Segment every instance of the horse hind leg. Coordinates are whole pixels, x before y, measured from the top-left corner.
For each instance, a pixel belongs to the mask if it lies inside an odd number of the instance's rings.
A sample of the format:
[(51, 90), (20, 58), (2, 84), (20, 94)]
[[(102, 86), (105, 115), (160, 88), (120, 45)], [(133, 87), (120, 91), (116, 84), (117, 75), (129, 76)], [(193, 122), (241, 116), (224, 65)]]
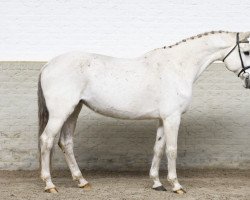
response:
[(76, 161), (74, 154), (73, 147), (73, 136), (78, 116), (80, 112), (82, 107), (82, 103), (79, 103), (76, 107), (74, 111), (69, 117), (64, 124), (62, 128), (58, 144), (65, 156), (66, 161), (69, 168), (71, 172), (73, 179), (78, 181), (78, 185), (79, 187), (84, 189), (85, 190), (90, 190), (91, 188), (90, 184), (84, 179)]
[(68, 116), (70, 116), (77, 104), (78, 103), (75, 104), (71, 102), (71, 104), (64, 104), (63, 106), (59, 106), (63, 104), (58, 104), (58, 102), (54, 101), (52, 102), (57, 102), (52, 104), (50, 100), (50, 107), (48, 108), (49, 116), (48, 122), (43, 132), (40, 137), (41, 165), (41, 176), (42, 180), (44, 180), (46, 184), (45, 189), (46, 192), (53, 193), (57, 193), (57, 190), (55, 186), (52, 181), (51, 177), (50, 166), (50, 162), (51, 150), (53, 146), (55, 137), (61, 129)]
[(45, 191), (51, 193), (55, 193), (58, 191), (57, 190), (51, 179), (50, 167), (50, 163), (51, 157), (50, 159), (51, 154), (51, 150), (53, 146), (55, 136), (60, 130), (64, 122), (64, 119), (59, 117), (50, 117), (50, 118), (46, 126), (44, 131), (40, 137), (41, 155), (41, 178), (45, 181), (46, 185), (45, 187)]

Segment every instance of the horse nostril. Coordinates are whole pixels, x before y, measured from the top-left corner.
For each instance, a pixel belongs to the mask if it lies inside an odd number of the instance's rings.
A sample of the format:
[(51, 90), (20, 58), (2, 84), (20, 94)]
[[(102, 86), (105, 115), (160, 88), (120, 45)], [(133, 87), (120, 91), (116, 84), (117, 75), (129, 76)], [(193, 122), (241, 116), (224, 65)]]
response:
[(244, 55), (249, 56), (249, 51), (247, 51), (242, 53), (244, 53)]

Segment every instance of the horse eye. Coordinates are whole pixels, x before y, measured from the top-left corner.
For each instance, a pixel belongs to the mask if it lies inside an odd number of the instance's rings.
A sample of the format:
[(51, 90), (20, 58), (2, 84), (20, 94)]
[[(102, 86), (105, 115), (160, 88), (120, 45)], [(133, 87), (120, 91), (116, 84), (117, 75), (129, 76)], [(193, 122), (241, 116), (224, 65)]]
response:
[(249, 51), (245, 51), (247, 52), (244, 52), (244, 55), (249, 56)]

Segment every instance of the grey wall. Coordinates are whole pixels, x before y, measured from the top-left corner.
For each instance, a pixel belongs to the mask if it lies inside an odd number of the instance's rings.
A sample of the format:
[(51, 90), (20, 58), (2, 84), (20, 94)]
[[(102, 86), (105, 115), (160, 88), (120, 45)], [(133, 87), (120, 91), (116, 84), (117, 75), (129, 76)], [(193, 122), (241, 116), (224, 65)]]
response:
[[(249, 91), (243, 88), (240, 80), (233, 74), (225, 69), (224, 64), (214, 64), (205, 71), (195, 85), (192, 104), (188, 112), (183, 115), (179, 136), (178, 157), (178, 167), (209, 167), (232, 168), (245, 168), (250, 169), (250, 125), (249, 121), (250, 117), (250, 96)], [(0, 169), (14, 170), (15, 169), (35, 169), (38, 167), (37, 138), (37, 110), (36, 97), (37, 81), (39, 70), (44, 63), (40, 62), (0, 62)], [(148, 170), (152, 157), (152, 152), (155, 136), (156, 123), (154, 120), (150, 121), (134, 121), (118, 120), (101, 116), (92, 112), (84, 107), (79, 118), (75, 136), (75, 152), (77, 160), (81, 168), (88, 169), (136, 170)], [(57, 146), (54, 158), (54, 168), (67, 168), (62, 154)], [(166, 167), (165, 157), (162, 168)]]

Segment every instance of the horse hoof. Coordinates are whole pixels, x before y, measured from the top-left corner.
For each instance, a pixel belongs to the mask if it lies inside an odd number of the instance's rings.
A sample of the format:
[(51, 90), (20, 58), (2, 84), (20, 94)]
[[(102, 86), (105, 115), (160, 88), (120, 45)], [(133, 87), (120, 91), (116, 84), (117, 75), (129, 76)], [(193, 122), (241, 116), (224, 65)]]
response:
[(45, 192), (50, 193), (54, 193), (54, 194), (58, 193), (58, 190), (55, 188), (49, 188), (51, 189), (46, 189)]
[(179, 189), (179, 190), (174, 191), (174, 193), (181, 194), (181, 195), (187, 192), (183, 189)]
[(86, 191), (88, 191), (92, 189), (92, 187), (90, 183), (89, 183), (85, 184), (86, 185), (79, 187)]
[(165, 187), (161, 185), (162, 186), (159, 186), (155, 188), (153, 188), (154, 190), (159, 191), (167, 191)]

